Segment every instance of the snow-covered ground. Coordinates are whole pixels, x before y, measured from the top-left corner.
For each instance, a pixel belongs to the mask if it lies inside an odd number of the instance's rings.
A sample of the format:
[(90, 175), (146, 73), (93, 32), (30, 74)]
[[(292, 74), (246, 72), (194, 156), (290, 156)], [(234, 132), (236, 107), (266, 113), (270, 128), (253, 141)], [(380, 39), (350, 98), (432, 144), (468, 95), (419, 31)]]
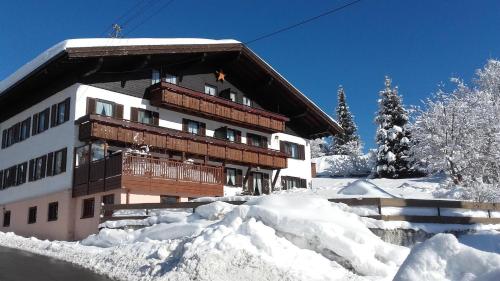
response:
[[(500, 237), (493, 227), (476, 227), (480, 232), (462, 237), (464, 245), (452, 239), (436, 240), (439, 245), (417, 247), (410, 255), (411, 259), (407, 260), (410, 249), (384, 242), (367, 228), (370, 224), (387, 223), (359, 217), (356, 210), (343, 204), (332, 203), (319, 196), (302, 192), (282, 192), (278, 194), (251, 198), (245, 205), (237, 206), (218, 201), (199, 207), (192, 213), (181, 210), (158, 211), (150, 218), (136, 223), (150, 226), (138, 230), (126, 229), (102, 229), (99, 233), (79, 242), (43, 241), (33, 238), (25, 238), (9, 233), (0, 233), (0, 245), (17, 248), (69, 261), (119, 280), (391, 280), (399, 270), (398, 280), (423, 280), (411, 269), (415, 266), (427, 267), (425, 260), (438, 256), (445, 261), (448, 257), (443, 252), (450, 252), (449, 258), (455, 260), (462, 258), (461, 249), (466, 249), (467, 258), (471, 260), (478, 258), (481, 265), (449, 270), (450, 263), (442, 262), (429, 268), (425, 273), (427, 280), (452, 280), (462, 272), (468, 276), (493, 275), (499, 259)], [(491, 252), (487, 253), (470, 248), (464, 244)], [(437, 246), (440, 252), (431, 252)]]

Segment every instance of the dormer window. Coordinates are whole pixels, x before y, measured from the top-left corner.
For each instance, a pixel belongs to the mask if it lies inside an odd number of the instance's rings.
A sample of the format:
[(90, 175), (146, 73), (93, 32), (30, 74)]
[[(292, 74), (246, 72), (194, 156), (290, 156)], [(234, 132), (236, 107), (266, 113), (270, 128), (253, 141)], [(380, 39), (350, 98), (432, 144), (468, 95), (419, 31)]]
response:
[(212, 96), (216, 96), (217, 92), (217, 88), (216, 87), (211, 85), (205, 84), (205, 86), (204, 90), (205, 94), (211, 95)]
[(236, 93), (232, 92), (230, 92), (229, 97), (229, 98), (232, 102), (236, 102)]

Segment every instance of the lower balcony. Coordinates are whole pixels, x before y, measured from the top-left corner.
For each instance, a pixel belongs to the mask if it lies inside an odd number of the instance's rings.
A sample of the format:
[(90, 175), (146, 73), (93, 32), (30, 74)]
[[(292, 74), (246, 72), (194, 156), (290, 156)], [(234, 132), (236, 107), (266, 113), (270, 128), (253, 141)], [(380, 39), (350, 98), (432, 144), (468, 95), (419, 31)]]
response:
[(147, 145), (154, 149), (167, 150), (202, 156), (207, 156), (211, 159), (222, 161), (226, 163), (231, 163), (254, 167), (260, 167), (268, 169), (282, 169), (287, 167), (287, 155), (281, 151), (251, 146), (243, 144), (230, 142), (212, 137), (194, 135), (181, 131), (155, 126), (142, 124), (114, 118), (95, 115), (87, 115), (78, 120), (79, 128), (79, 138), (81, 141), (104, 140), (111, 142), (115, 142), (127, 145)]
[(88, 195), (123, 188), (131, 192), (140, 194), (163, 195), (186, 197), (215, 196), (223, 196), (223, 182), (224, 176), (222, 167), (197, 164), (185, 163), (164, 158), (138, 155), (126, 153), (116, 153), (105, 158), (89, 162), (90, 153), (83, 153), (84, 157), (79, 158), (79, 164), (74, 166), (73, 197)]

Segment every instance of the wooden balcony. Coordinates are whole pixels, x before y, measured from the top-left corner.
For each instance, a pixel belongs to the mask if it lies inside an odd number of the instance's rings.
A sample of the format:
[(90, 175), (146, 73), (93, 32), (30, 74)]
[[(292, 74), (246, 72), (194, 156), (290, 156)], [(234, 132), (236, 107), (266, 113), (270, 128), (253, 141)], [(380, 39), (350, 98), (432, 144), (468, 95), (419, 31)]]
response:
[(107, 141), (116, 142), (128, 145), (132, 144), (139, 145), (148, 145), (153, 148), (187, 153), (196, 155), (207, 156), (211, 159), (242, 165), (272, 169), (281, 169), (287, 167), (287, 158), (286, 154), (277, 150), (268, 149), (231, 142), (211, 137), (199, 136), (176, 130), (161, 127), (142, 124), (119, 119), (95, 115), (86, 115), (76, 122), (80, 124), (79, 131), (79, 140), (84, 141), (101, 139)]
[(224, 178), (223, 167), (184, 163), (163, 158), (118, 153), (102, 159), (74, 167), (73, 197), (87, 195), (122, 188), (135, 193), (144, 194), (165, 195), (187, 197), (210, 196), (223, 196), (223, 182)]
[(285, 116), (264, 110), (250, 107), (219, 97), (209, 95), (169, 83), (163, 82), (151, 86), (151, 104), (155, 106), (162, 106), (167, 108), (221, 121), (235, 124), (239, 126), (247, 127), (266, 132), (274, 133), (277, 132), (284, 132), (285, 128), (285, 122), (290, 120)]

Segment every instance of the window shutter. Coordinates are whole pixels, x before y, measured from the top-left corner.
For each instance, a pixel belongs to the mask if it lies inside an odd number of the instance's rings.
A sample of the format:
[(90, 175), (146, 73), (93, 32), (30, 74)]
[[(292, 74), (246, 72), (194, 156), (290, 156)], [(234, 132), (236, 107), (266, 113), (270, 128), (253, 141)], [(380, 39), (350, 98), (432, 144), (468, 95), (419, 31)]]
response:
[(159, 112), (154, 112), (152, 113), (153, 119), (153, 125), (158, 126), (159, 126)]
[(64, 123), (65, 122), (69, 120), (70, 112), (71, 103), (70, 100), (72, 99), (68, 98), (64, 101), (65, 107)]
[(249, 133), (247, 133), (246, 136), (247, 136), (246, 140), (246, 144), (248, 145), (252, 145), (252, 141), (251, 141), (253, 134)]
[(3, 170), (0, 170), (0, 190), (4, 189), (3, 188)]
[(89, 98), (91, 97), (87, 98), (87, 114), (96, 114), (96, 100), (93, 98)]
[(51, 117), (51, 124), (50, 122), (51, 126), (52, 127), (53, 127), (57, 125), (56, 123), (57, 119), (56, 116), (57, 118), (57, 104), (54, 105), (52, 105), (51, 114), (50, 113)]
[(236, 186), (242, 186), (242, 171), (241, 169), (237, 169), (236, 172)]
[(280, 150), (281, 152), (285, 152), (286, 153), (285, 141), (284, 143), (284, 141), (280, 141)]
[(305, 160), (305, 146), (303, 145), (298, 145), (298, 155), (300, 160)]
[(124, 106), (120, 104), (115, 104), (115, 108), (114, 117), (119, 119), (123, 119), (123, 114)]
[(34, 180), (34, 176), (35, 164), (35, 160), (33, 159), (32, 158), (29, 162), (29, 180), (30, 182)]
[(45, 123), (45, 128), (43, 128), (43, 132), (44, 131), (49, 128), (50, 114), (50, 108), (48, 108), (44, 110), (45, 112), (44, 116), (45, 120), (44, 125)]
[(45, 178), (46, 172), (47, 156), (48, 155), (44, 155), (43, 157), (42, 155), (42, 163), (41, 178)]
[(131, 108), (130, 119), (131, 121), (136, 122), (138, 121), (138, 109), (134, 107)]
[(261, 147), (266, 148), (268, 148), (268, 142), (267, 137), (261, 137)]
[(2, 143), (1, 147), (2, 149), (6, 147), (7, 135), (7, 130), (3, 130), (2, 137)]
[(186, 119), (182, 119), (182, 131), (187, 132), (188, 130), (188, 122), (190, 122)]
[(236, 133), (236, 141), (237, 143), (241, 143), (241, 131), (235, 131)]
[(263, 179), (262, 190), (264, 194), (270, 194), (269, 183), (269, 174), (265, 173), (263, 173), (263, 177), (262, 177)]
[(61, 168), (61, 172), (66, 172), (67, 158), (67, 148), (64, 148), (63, 152), (62, 150), (62, 161), (61, 159), (62, 164)]
[(206, 134), (206, 124), (201, 122), (199, 122), (199, 135), (201, 136), (205, 136)]
[(32, 135), (36, 135), (38, 131), (38, 114), (34, 114), (33, 116), (32, 125), (33, 123), (32, 130)]
[(54, 171), (54, 166), (53, 162), (54, 158), (54, 153), (52, 152), (48, 154), (47, 161), (47, 176), (52, 176)]

